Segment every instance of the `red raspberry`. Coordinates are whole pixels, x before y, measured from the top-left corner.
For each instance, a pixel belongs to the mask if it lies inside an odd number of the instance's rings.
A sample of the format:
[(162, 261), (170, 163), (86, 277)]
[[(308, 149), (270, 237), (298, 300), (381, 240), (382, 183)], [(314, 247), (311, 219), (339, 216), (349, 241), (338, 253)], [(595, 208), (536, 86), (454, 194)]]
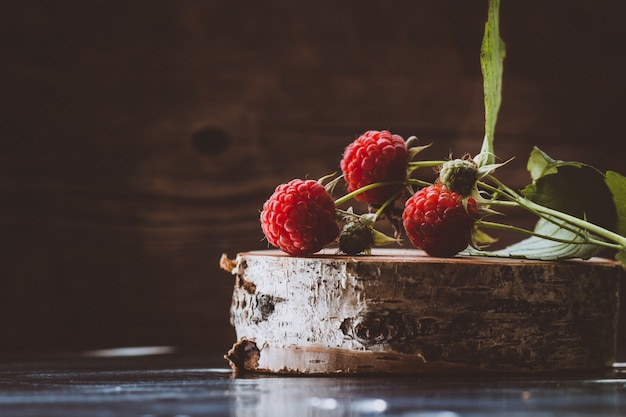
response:
[(317, 252), (337, 238), (339, 234), (339, 227), (335, 219), (335, 203), (324, 187), (318, 181), (295, 179), (285, 184), (281, 184), (264, 204), (260, 217), (261, 227), (269, 243), (279, 248), (290, 255), (305, 255)]
[(476, 201), (470, 196), (467, 201), (467, 210), (463, 205), (462, 197), (458, 194), (450, 191), (440, 183), (423, 188), (406, 201), (403, 213), (403, 224), (407, 235), (412, 243), (417, 247), (422, 249), (432, 256), (445, 257), (452, 257), (467, 247), (470, 241), (473, 226), (478, 214)]
[[(405, 141), (401, 136), (393, 134), (386, 130), (380, 131), (371, 130), (366, 132), (347, 147), (344, 152), (340, 165), (343, 174), (348, 187), (348, 192), (352, 192), (362, 187), (379, 182), (396, 181), (401, 182), (405, 179), (408, 166), (408, 151)], [(356, 195), (356, 200), (373, 204), (382, 204), (403, 188), (401, 184), (374, 188)]]

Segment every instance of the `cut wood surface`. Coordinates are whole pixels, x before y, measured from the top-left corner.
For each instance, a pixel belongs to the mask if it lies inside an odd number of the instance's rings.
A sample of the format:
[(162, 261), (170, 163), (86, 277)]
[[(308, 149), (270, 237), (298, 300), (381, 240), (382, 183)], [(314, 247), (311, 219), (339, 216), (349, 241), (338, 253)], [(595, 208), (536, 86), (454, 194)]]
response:
[(236, 276), (230, 317), (239, 339), (228, 356), (235, 365), (247, 364), (247, 371), (295, 373), (403, 373), (473, 370), (485, 371), (530, 372), (609, 368), (615, 359), (619, 281), (623, 278), (624, 270), (614, 262), (598, 258), (586, 261), (550, 262), (487, 258), (432, 258), (417, 250), (377, 249), (369, 256), (340, 256), (330, 251), (309, 257), (290, 257), (278, 251), (256, 251), (239, 254), (231, 272)]

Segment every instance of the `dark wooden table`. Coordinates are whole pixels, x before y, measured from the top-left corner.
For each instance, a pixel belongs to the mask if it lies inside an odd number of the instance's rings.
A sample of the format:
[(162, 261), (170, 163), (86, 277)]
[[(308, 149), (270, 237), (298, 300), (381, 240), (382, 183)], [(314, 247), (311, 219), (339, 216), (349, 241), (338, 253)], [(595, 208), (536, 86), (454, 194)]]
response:
[(141, 357), (88, 357), (72, 355), (3, 357), (0, 361), (0, 415), (13, 417), (40, 416), (179, 416), (393, 416), (416, 417), (499, 416), (621, 416), (626, 414), (626, 368), (618, 363), (614, 369), (605, 372), (531, 376), (436, 377), (430, 376), (396, 377), (299, 377), (259, 376), (234, 377), (223, 358), (173, 354)]

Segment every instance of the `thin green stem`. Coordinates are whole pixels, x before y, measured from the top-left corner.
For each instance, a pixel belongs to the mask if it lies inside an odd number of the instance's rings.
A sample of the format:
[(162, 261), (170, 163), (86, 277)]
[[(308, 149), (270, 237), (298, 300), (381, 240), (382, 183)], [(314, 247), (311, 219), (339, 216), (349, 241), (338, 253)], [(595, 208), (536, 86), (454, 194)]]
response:
[[(516, 200), (517, 193), (502, 184), (505, 189), (498, 187), (496, 187), (483, 181), (478, 181), (478, 184), (482, 187), (495, 194), (500, 195), (504, 195), (508, 200), (512, 201)], [(485, 176), (494, 180), (496, 179), (490, 175)], [(493, 201), (499, 201), (497, 200), (489, 200), (489, 204)]]
[[(571, 240), (558, 238), (548, 235), (537, 233), (523, 228), (510, 225), (493, 222), (478, 220), (476, 224), (483, 227), (488, 228), (509, 231), (521, 233), (527, 235), (533, 236), (552, 241), (563, 243), (573, 243)], [(619, 245), (587, 237), (580, 236), (585, 240), (574, 243), (581, 244), (591, 244), (613, 249), (620, 249)]]
[(403, 184), (403, 181), (389, 181), (387, 182), (379, 182), (367, 185), (360, 188), (339, 198), (335, 200), (335, 205), (337, 206), (342, 204), (348, 201), (357, 195), (358, 195), (369, 190), (384, 186), (393, 185)]
[(409, 162), (408, 166), (413, 170), (422, 167), (435, 167), (443, 164), (447, 162), (447, 161), (442, 160), (440, 161), (423, 161)]
[(394, 195), (384, 203), (381, 206), (375, 213), (375, 218), (378, 219), (378, 216), (393, 202), (397, 199), (399, 198), (402, 193), (400, 192)]
[(502, 183), (490, 174), (489, 179), (498, 186), (497, 190), (504, 191), (520, 206), (534, 213), (538, 213), (541, 217), (557, 219), (571, 226), (585, 230), (595, 235), (617, 244), (617, 249), (626, 250), (626, 237), (623, 236), (592, 223), (574, 216), (543, 206), (521, 196)]
[(554, 218), (550, 216), (532, 209), (528, 207), (524, 207), (518, 200), (520, 197), (514, 191), (500, 183), (505, 189), (494, 187), (487, 183), (481, 181), (479, 183), (482, 187), (487, 189), (498, 195), (508, 199), (508, 201), (504, 201), (493, 198), (488, 201), (488, 205), (504, 206), (509, 207), (523, 208), (540, 218), (541, 218), (554, 224), (561, 228), (569, 231), (575, 235), (581, 236), (580, 229), (562, 221), (557, 222)]
[(425, 181), (413, 178), (410, 178), (405, 181), (407, 185), (417, 185), (423, 187), (427, 187), (432, 185), (432, 183)]

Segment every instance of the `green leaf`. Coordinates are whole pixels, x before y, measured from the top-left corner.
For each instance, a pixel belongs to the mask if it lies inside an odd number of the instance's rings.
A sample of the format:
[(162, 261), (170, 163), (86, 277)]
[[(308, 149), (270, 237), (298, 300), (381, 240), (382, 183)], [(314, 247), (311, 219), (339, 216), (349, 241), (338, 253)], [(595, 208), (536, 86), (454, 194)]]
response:
[(424, 150), (429, 148), (432, 144), (431, 142), (430, 144), (418, 146), (413, 146), (409, 148), (409, 155), (408, 160), (410, 161), (414, 159), (416, 155)]
[(375, 229), (372, 229), (372, 234), (374, 245), (375, 246), (382, 246), (395, 243), (399, 243), (399, 239), (393, 238)]
[[(591, 166), (580, 163), (555, 160), (536, 147), (531, 153), (527, 166), (533, 181), (521, 191), (525, 198), (539, 205), (573, 216), (609, 230), (616, 230), (616, 223), (622, 235), (626, 230), (626, 178), (616, 173), (603, 174)], [(601, 253), (603, 249), (601, 245), (587, 243), (586, 238), (603, 239), (597, 235), (592, 236), (586, 228), (556, 221), (553, 216), (539, 219), (533, 231), (537, 236), (532, 236), (498, 251), (468, 251), (473, 255), (550, 260), (558, 260), (574, 258), (588, 259)], [(626, 254), (622, 251), (617, 255), (625, 258), (620, 262), (626, 261)]]
[(502, 90), (503, 61), (505, 56), (505, 45), (499, 34), (499, 14), (500, 0), (489, 0), (488, 15), (481, 47), (481, 52), (480, 59), (483, 78), (484, 95), (485, 117), (485, 134), (480, 153), (476, 159), (478, 166), (489, 164), (495, 163), (494, 142), (494, 135), (498, 112), (501, 104)]
[[(584, 231), (580, 230), (576, 233), (562, 227), (554, 222), (540, 218), (535, 228), (535, 232), (546, 236), (550, 236), (553, 240), (546, 239), (536, 236), (532, 236), (521, 241), (513, 244), (503, 249), (495, 251), (481, 251), (470, 249), (465, 253), (475, 256), (483, 256), (530, 259), (553, 261), (576, 258), (588, 259), (599, 254), (604, 248), (595, 245), (587, 244), (583, 244), (584, 235)], [(572, 242), (582, 242), (580, 243), (570, 243)]]
[(567, 165), (579, 167), (583, 164), (576, 162), (567, 162), (553, 159), (537, 147), (534, 147), (527, 163), (527, 168), (533, 180), (536, 180), (546, 175), (557, 173), (558, 167)]
[[(606, 174), (606, 183), (609, 189), (612, 194), (617, 216), (615, 231), (622, 236), (626, 236), (626, 178), (618, 173), (613, 171), (608, 171)], [(626, 256), (623, 252), (622, 256)]]
[(528, 164), (528, 168), (534, 181), (522, 190), (523, 196), (538, 204), (583, 219), (610, 230), (615, 230), (617, 218), (616, 208), (611, 191), (606, 182), (604, 174), (591, 166), (576, 162), (567, 162), (552, 159), (536, 147), (531, 154)]
[(503, 166), (512, 160), (514, 158), (510, 158), (510, 159), (502, 163), (496, 163), (483, 165), (478, 168), (477, 173), (477, 177), (479, 180), (487, 176), (487, 175), (491, 175), (495, 170)]
[(475, 228), (473, 231), (471, 236), (472, 246), (480, 248), (482, 247), (486, 247), (498, 241), (498, 239), (493, 237), (489, 235), (481, 229)]
[(550, 157), (538, 148), (534, 147), (531, 153), (527, 163), (527, 169), (531, 176), (532, 180), (536, 180), (547, 174), (556, 173), (557, 171), (555, 167), (550, 168), (556, 161)]

